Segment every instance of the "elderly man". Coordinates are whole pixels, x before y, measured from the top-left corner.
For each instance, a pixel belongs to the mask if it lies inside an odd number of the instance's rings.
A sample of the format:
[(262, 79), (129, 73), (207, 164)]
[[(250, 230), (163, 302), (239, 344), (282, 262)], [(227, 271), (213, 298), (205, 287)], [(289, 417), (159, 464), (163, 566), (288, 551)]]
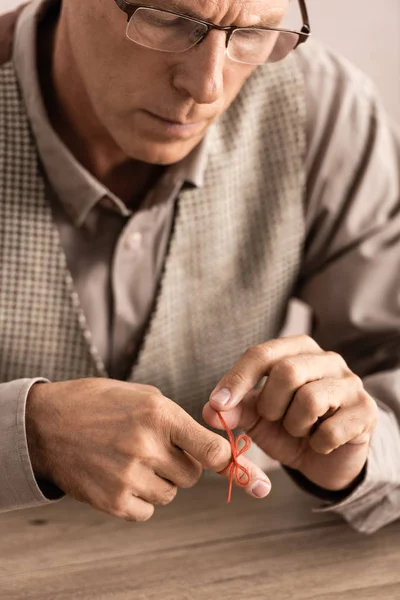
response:
[[(178, 489), (195, 485), (205, 468), (226, 474), (232, 450), (224, 436), (209, 428), (223, 430), (221, 415), (229, 427), (245, 431), (265, 453), (280, 462), (298, 484), (323, 501), (320, 510), (339, 512), (356, 530), (371, 533), (400, 515), (400, 303), (400, 244), (399, 139), (387, 121), (370, 83), (356, 69), (308, 39), (311, 31), (305, 1), (298, 0), (302, 23), (292, 31), (283, 24), (289, 0), (158, 0), (140, 5), (121, 0), (36, 0), (5, 22), (0, 73), (0, 462), (0, 509), (11, 510), (53, 501), (66, 493), (97, 508), (129, 520), (148, 520), (157, 504), (171, 503)], [(313, 314), (311, 336), (278, 338), (290, 297), (298, 297), (309, 305)], [(247, 458), (239, 457), (249, 476), (238, 470), (236, 483), (255, 498), (265, 497), (271, 488), (267, 475)]]

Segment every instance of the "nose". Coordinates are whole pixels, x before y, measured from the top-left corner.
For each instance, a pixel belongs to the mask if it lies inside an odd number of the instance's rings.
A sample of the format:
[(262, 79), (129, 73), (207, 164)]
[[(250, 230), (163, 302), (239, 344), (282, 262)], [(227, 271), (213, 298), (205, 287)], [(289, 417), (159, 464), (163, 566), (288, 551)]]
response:
[(182, 92), (189, 95), (197, 104), (212, 104), (220, 99), (224, 90), (224, 68), (226, 57), (226, 50), (225, 46), (226, 40), (225, 32), (219, 31), (211, 31), (203, 41), (184, 53), (180, 54), (180, 62), (177, 66), (173, 78), (173, 83), (175, 88)]

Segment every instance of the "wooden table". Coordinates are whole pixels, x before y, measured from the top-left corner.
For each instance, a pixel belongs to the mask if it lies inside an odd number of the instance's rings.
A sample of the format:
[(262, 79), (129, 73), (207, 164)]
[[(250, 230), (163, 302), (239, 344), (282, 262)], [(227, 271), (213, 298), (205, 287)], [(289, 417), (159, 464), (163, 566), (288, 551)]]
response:
[(359, 535), (333, 514), (314, 514), (310, 509), (318, 503), (298, 490), (282, 471), (271, 474), (273, 489), (269, 498), (256, 501), (235, 488), (231, 504), (226, 504), (227, 483), (221, 479), (204, 479), (193, 489), (180, 491), (176, 500), (168, 507), (158, 507), (152, 519), (146, 523), (129, 523), (96, 511), (87, 506), (68, 499), (50, 506), (0, 515), (0, 600), (237, 600), (372, 600), (400, 599), (400, 522), (389, 526), (372, 536)]

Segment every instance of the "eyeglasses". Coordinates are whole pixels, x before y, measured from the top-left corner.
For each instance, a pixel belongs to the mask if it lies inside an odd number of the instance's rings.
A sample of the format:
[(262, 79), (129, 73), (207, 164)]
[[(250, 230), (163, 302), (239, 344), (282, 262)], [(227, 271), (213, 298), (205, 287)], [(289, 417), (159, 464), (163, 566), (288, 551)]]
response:
[(212, 30), (226, 31), (226, 50), (230, 59), (236, 62), (252, 65), (258, 65), (268, 62), (276, 62), (284, 59), (287, 55), (310, 37), (311, 31), (305, 0), (298, 0), (303, 23), (301, 30), (297, 31), (268, 27), (249, 27), (221, 26), (177, 12), (159, 8), (148, 5), (134, 4), (125, 0), (115, 0), (116, 4), (127, 16), (128, 22), (126, 32), (127, 37), (132, 41), (147, 48), (168, 53), (182, 53), (201, 43)]

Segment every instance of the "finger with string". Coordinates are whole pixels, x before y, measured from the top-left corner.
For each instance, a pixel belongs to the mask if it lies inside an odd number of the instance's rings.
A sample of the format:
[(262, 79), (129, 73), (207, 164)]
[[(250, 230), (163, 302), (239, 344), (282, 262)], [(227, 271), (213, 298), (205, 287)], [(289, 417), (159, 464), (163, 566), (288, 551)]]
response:
[[(293, 437), (284, 429), (281, 422), (268, 422), (260, 416), (257, 410), (258, 401), (261, 393), (261, 389), (250, 390), (243, 398), (242, 402), (234, 407), (230, 410), (223, 413), (223, 416), (228, 426), (232, 429), (238, 428), (250, 437), (252, 441), (266, 453), (270, 458), (289, 465), (291, 461), (298, 453), (301, 440)], [(203, 418), (208, 425), (217, 429), (222, 429), (222, 425), (217, 412), (209, 401), (203, 408)]]
[[(226, 477), (229, 482), (229, 500), (233, 484), (243, 488), (245, 492), (254, 497), (264, 497), (269, 493), (271, 486), (269, 479), (262, 469), (243, 455), (251, 442), (242, 437), (239, 442), (244, 441), (244, 448), (238, 448), (231, 433), (228, 433), (231, 442), (203, 427), (191, 418), (186, 418), (185, 427), (176, 427), (172, 433), (172, 442), (198, 461), (202, 466)], [(219, 429), (226, 429), (220, 416), (219, 421)]]

